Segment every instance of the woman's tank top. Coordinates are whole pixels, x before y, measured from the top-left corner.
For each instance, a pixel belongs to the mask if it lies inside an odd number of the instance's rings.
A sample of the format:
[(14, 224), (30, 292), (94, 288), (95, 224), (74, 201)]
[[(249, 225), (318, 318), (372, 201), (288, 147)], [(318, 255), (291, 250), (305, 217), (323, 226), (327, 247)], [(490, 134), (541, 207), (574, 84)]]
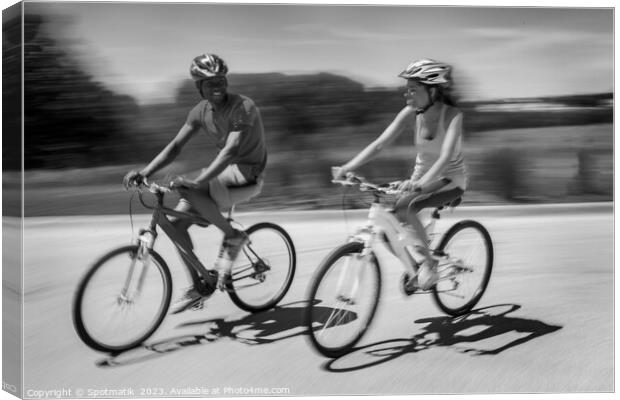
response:
[[(441, 148), (445, 139), (446, 133), (444, 122), (447, 107), (444, 103), (441, 110), (436, 133), (433, 139), (425, 139), (428, 135), (428, 128), (426, 127), (423, 114), (418, 114), (416, 120), (415, 141), (418, 152), (413, 176), (413, 180), (419, 180), (435, 163), (438, 159), (441, 152)], [(446, 177), (451, 179), (455, 185), (465, 190), (467, 185), (467, 173), (462, 152), (462, 137), (460, 132), (452, 155), (448, 163), (437, 177)]]

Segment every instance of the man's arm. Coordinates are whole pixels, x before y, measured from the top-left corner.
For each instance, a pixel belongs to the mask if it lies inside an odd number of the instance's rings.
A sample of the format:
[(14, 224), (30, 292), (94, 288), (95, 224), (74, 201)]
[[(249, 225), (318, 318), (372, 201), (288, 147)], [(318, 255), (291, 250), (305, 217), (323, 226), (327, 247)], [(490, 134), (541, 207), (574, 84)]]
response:
[(146, 177), (150, 176), (172, 162), (179, 154), (184, 146), (189, 140), (200, 128), (186, 123), (181, 128), (175, 137), (144, 169), (140, 171), (140, 174)]
[(208, 182), (219, 174), (229, 165), (235, 161), (238, 155), (241, 138), (244, 132), (240, 130), (233, 131), (228, 135), (226, 143), (223, 149), (218, 154), (208, 167), (202, 170), (200, 174), (193, 182), (197, 187), (202, 188), (208, 187)]

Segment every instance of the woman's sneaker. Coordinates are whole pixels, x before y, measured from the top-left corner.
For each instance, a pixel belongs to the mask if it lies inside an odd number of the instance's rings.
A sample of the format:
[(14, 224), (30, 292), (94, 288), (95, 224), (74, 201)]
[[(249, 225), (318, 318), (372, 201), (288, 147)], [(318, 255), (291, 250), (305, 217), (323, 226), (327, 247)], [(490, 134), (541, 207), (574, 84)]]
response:
[(417, 278), (419, 288), (423, 290), (428, 290), (432, 288), (437, 282), (439, 278), (439, 275), (437, 271), (437, 263), (435, 262), (431, 265), (425, 261), (419, 268)]

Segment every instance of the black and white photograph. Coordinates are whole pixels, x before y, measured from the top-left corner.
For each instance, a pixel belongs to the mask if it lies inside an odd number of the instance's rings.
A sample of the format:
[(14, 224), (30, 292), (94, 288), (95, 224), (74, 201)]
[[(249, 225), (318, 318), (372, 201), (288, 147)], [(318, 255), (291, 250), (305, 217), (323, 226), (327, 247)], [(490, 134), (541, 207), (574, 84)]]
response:
[(67, 1), (3, 2), (2, 245), (2, 391), (21, 398), (198, 398), (514, 394), (611, 394), (615, 391), (614, 306), (614, 5), (610, 2), (566, 6), (536, 5), (462, 5), (193, 2)]

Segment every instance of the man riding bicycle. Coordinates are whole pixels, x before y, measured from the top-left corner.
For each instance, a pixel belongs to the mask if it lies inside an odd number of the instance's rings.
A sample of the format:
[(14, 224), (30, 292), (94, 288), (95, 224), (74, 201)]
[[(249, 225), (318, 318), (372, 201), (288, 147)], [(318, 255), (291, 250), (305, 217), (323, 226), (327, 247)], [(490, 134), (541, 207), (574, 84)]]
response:
[[(223, 231), (224, 239), (218, 258), (218, 264), (225, 260), (224, 267), (206, 277), (198, 275), (184, 254), (180, 252), (181, 257), (188, 266), (193, 284), (179, 301), (174, 314), (191, 308), (198, 309), (202, 308), (204, 300), (212, 294), (216, 286), (223, 290), (230, 275), (230, 269), (246, 239), (245, 233), (233, 228), (220, 210), (229, 208), (236, 203), (250, 199), (260, 193), (263, 183), (263, 173), (268, 159), (262, 120), (259, 110), (252, 100), (245, 96), (228, 92), (227, 72), (228, 68), (224, 60), (214, 54), (204, 54), (193, 59), (190, 68), (190, 74), (203, 100), (198, 103), (189, 113), (185, 123), (171, 142), (142, 170), (129, 172), (124, 179), (125, 186), (138, 184), (172, 162), (180, 153), (185, 144), (202, 129), (216, 142), (219, 149), (217, 156), (193, 180), (181, 176), (174, 179), (171, 186), (179, 192), (181, 198), (175, 209), (184, 212), (196, 212)], [(187, 242), (192, 243), (188, 232), (191, 222), (177, 218), (171, 220)]]
[(449, 93), (451, 82), (451, 67), (447, 64), (428, 59), (421, 59), (410, 64), (399, 76), (407, 80), (406, 105), (380, 136), (349, 162), (335, 170), (334, 179), (343, 178), (347, 173), (359, 167), (377, 155), (383, 148), (391, 143), (408, 127), (413, 127), (415, 132), (414, 145), (417, 151), (417, 156), (414, 170), (410, 179), (402, 182), (399, 188), (403, 193), (396, 203), (394, 211), (399, 220), (411, 226), (422, 241), (421, 250), (425, 259), (418, 271), (417, 279), (410, 279), (408, 286), (417, 286), (425, 290), (431, 288), (438, 280), (435, 262), (428, 247), (428, 239), (423, 225), (416, 214), (424, 208), (441, 206), (460, 197), (466, 188), (467, 177), (462, 150), (462, 130), (463, 114), (455, 105)]

